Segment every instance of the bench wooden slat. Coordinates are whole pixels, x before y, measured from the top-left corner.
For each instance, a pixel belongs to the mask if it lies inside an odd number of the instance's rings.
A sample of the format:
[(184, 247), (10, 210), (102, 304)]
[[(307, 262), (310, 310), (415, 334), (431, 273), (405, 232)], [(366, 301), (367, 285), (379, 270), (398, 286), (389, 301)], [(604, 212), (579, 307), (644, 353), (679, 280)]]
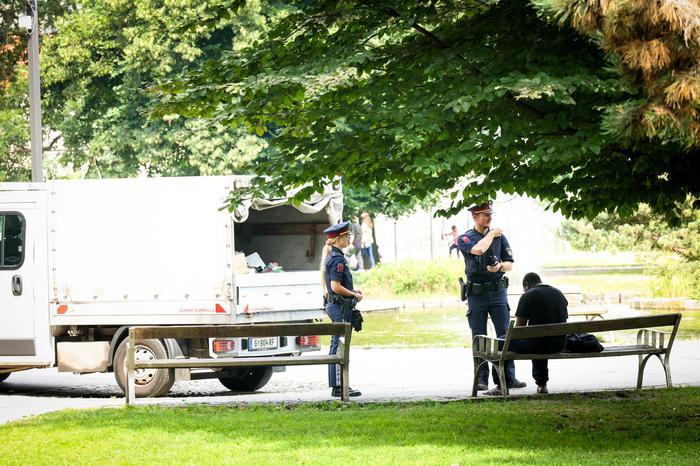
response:
[(656, 327), (668, 326), (675, 325), (677, 321), (681, 319), (681, 314), (666, 314), (664, 315), (650, 316), (626, 318), (556, 324), (540, 325), (536, 325), (521, 327), (513, 327), (510, 335), (511, 339), (523, 339), (553, 336), (558, 336), (576, 333), (587, 333)]
[(302, 323), (300, 324), (252, 324), (209, 326), (202, 327), (192, 326), (151, 326), (134, 328), (134, 334), (136, 339), (169, 338), (177, 339), (184, 338), (217, 338), (281, 336), (328, 335), (343, 334), (348, 323)]
[[(666, 349), (643, 345), (635, 346), (608, 346), (601, 352), (575, 353), (565, 352), (550, 354), (527, 354), (512, 352), (507, 352), (504, 359), (511, 360), (556, 359), (573, 359), (603, 357), (622, 356), (631, 356), (643, 354), (664, 354)], [(480, 357), (492, 361), (497, 361), (501, 359), (501, 352), (490, 354), (474, 353), (476, 357)]]
[(297, 365), (335, 364), (344, 362), (342, 357), (333, 355), (311, 355), (313, 356), (293, 357), (258, 357), (236, 358), (189, 359), (184, 358), (176, 359), (165, 359), (142, 361), (135, 361), (135, 368), (198, 368), (231, 367), (268, 366)]

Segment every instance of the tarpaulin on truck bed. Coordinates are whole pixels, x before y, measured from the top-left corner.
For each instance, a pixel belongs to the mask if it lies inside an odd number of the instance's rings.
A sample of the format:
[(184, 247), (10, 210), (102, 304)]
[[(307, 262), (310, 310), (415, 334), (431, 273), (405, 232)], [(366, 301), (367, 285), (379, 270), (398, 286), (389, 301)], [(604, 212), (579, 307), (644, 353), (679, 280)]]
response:
[(261, 211), (281, 206), (288, 205), (306, 214), (314, 214), (326, 209), (330, 225), (339, 222), (341, 218), (343, 205), (343, 197), (342, 190), (329, 187), (325, 193), (312, 195), (310, 199), (300, 204), (290, 204), (290, 198), (294, 195), (291, 192), (289, 197), (272, 199), (247, 199), (242, 201), (233, 212), (234, 221), (240, 223), (245, 222), (249, 216), (250, 209)]

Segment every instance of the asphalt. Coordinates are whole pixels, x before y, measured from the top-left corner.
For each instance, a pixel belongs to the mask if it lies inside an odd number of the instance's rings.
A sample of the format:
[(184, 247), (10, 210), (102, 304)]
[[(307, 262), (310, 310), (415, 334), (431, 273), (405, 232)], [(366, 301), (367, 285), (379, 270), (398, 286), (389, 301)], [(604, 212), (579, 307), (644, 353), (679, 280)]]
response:
[[(464, 399), (470, 396), (472, 365), (471, 350), (464, 348), (424, 348), (420, 349), (352, 349), (351, 386), (364, 392), (361, 397), (353, 398), (351, 402), (373, 402), (433, 400), (443, 401)], [(0, 385), (0, 424), (61, 409), (120, 408), (124, 406), (124, 400), (111, 374), (76, 375), (56, 372), (55, 368), (15, 373)], [(327, 366), (296, 366), (282, 373), (275, 373), (270, 383), (256, 393), (234, 394), (228, 392), (216, 379), (176, 383), (167, 397), (137, 400), (137, 404), (181, 406), (191, 404), (225, 405), (257, 403), (294, 403), (327, 402), (333, 400), (326, 382)], [(636, 384), (637, 357), (614, 357), (565, 361), (550, 361), (550, 393), (635, 389)], [(675, 341), (671, 359), (674, 386), (700, 386), (700, 340)], [(511, 391), (512, 396), (535, 395), (535, 386), (530, 375), (532, 364), (528, 361), (517, 361), (516, 366), (517, 377), (529, 384), (526, 388)], [(662, 365), (654, 358), (646, 366), (644, 388), (665, 387)]]

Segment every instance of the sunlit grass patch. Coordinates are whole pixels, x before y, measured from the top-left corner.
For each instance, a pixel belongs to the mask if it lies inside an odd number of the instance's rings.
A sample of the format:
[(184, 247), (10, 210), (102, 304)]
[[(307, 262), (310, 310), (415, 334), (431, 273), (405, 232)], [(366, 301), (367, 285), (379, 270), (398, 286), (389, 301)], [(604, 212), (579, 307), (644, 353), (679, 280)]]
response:
[(151, 407), (58, 412), (0, 427), (0, 456), (5, 464), (132, 464), (145, 462), (159, 464), (442, 464), (690, 464), (696, 459), (700, 430), (700, 388), (621, 392), (589, 395), (573, 394), (530, 399), (376, 404), (343, 404), (335, 402), (292, 406), (288, 405)]

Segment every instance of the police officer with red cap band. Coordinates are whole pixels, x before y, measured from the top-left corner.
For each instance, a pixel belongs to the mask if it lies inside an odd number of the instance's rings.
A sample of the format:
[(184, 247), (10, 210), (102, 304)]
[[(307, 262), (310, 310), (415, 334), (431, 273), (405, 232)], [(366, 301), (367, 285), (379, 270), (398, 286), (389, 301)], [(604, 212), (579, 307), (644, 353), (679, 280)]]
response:
[[(336, 295), (347, 298), (354, 298), (359, 302), (363, 296), (361, 292), (353, 288), (353, 282), (350, 268), (342, 249), (347, 248), (349, 244), (349, 232), (350, 222), (344, 222), (332, 226), (323, 231), (327, 238), (321, 261), (325, 301), (325, 312), (333, 322), (343, 322), (343, 315), (341, 307), (334, 299)], [(339, 398), (342, 394), (341, 372), (339, 364), (330, 364), (329, 369), (329, 385), (332, 389), (332, 396)], [(337, 354), (339, 339), (339, 335), (332, 335), (329, 355)], [(349, 396), (353, 397), (360, 396), (361, 392), (350, 388)]]
[[(514, 259), (508, 241), (500, 228), (490, 228), (492, 212), (492, 201), (470, 207), (475, 226), (458, 237), (457, 245), (464, 257), (467, 280), (467, 301), (468, 305), (467, 316), (472, 335), (487, 335), (487, 321), (490, 316), (498, 337), (503, 339), (507, 331), (510, 319), (507, 292), (508, 281), (504, 273), (511, 270)], [(509, 388), (523, 388), (526, 384), (515, 379), (515, 369), (513, 361), (507, 361), (505, 369), (506, 382)], [(484, 363), (479, 370), (478, 390), (488, 390), (488, 366)], [(500, 394), (500, 383), (495, 366), (492, 371), (494, 383), (498, 386), (490, 394)], [(475, 357), (474, 364), (475, 369), (485, 361)]]

